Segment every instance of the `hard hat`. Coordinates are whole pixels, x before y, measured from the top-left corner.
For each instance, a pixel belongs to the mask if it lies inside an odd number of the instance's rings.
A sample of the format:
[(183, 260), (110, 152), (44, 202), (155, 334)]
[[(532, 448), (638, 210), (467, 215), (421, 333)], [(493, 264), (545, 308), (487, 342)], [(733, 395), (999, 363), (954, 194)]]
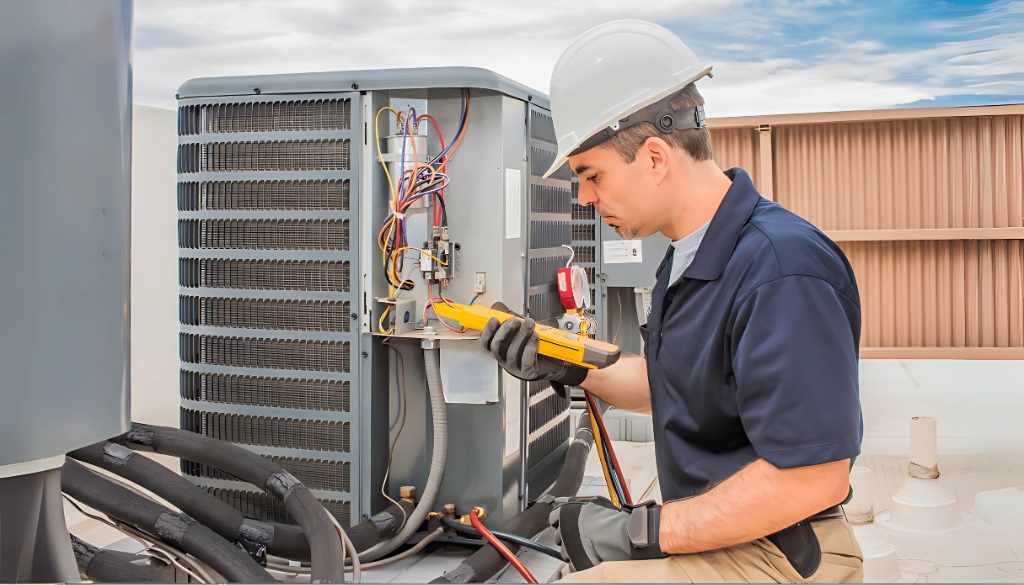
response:
[(593, 147), (626, 127), (649, 120), (663, 132), (704, 125), (702, 108), (696, 108), (692, 116), (679, 116), (677, 112), (664, 111), (669, 107), (662, 102), (689, 84), (711, 73), (711, 66), (702, 64), (694, 54), (675, 34), (656, 24), (638, 20), (617, 20), (597, 26), (582, 34), (563, 52), (556, 64), (551, 79), (550, 105), (557, 139), (558, 154), (553, 164), (544, 176), (548, 177), (564, 164), (571, 153)]

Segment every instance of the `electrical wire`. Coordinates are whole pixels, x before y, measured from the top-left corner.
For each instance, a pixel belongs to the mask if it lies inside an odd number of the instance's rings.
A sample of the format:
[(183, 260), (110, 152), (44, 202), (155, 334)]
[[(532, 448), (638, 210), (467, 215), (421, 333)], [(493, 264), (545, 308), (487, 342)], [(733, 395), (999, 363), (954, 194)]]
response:
[(469, 516), (474, 528), (503, 556), (510, 562), (523, 577), (526, 582), (536, 584), (537, 580), (517, 556), (512, 553), (493, 533), (483, 525), (474, 510)]
[[(369, 563), (365, 563), (361, 565), (362, 570), (370, 570), (392, 564), (410, 557), (420, 552), (430, 544), (443, 535), (444, 529), (439, 527), (427, 535), (415, 545), (400, 553), (387, 558)], [(309, 567), (297, 567), (268, 562), (266, 567), (275, 571), (287, 573), (295, 575), (307, 575), (311, 572)], [(346, 572), (351, 571), (352, 566), (346, 566)]]
[(398, 371), (396, 374), (396, 386), (401, 398), (401, 416), (397, 431), (393, 440), (389, 443), (388, 462), (381, 485), (381, 492), (384, 498), (399, 508), (402, 512), (402, 519), (400, 525), (404, 525), (406, 518), (405, 511), (398, 502), (391, 498), (386, 492), (386, 487), (393, 459), (394, 450), (406, 422), (407, 406), (405, 387), (405, 378), (404, 357), (400, 350), (391, 345), (390, 339), (386, 339), (382, 342), (390, 348), (396, 355), (396, 367)]
[[(595, 413), (596, 409), (588, 397), (587, 402), (587, 408), (591, 423), (592, 430), (595, 436), (595, 443), (602, 469), (606, 482), (606, 486), (609, 493), (609, 498), (615, 507), (621, 507), (621, 503), (618, 499), (618, 495), (608, 467), (604, 450), (602, 448), (602, 441), (600, 428), (595, 417)], [(590, 394), (585, 392), (585, 396)]]
[(586, 392), (587, 400), (593, 404), (593, 408), (597, 422), (600, 427), (604, 445), (612, 471), (612, 479), (616, 481), (619, 492), (619, 496), (623, 504), (632, 505), (632, 499), (627, 487), (624, 475), (620, 464), (618, 460), (610, 437), (604, 424), (603, 418), (597, 406), (596, 399), (591, 393)]
[(479, 295), (480, 294), (474, 294), (474, 295), (468, 304), (470, 306), (474, 304), (477, 299)]
[[(453, 301), (441, 295), (441, 286), (439, 283), (438, 288), (438, 297), (431, 297), (425, 304), (422, 313), (422, 320), (425, 326), (427, 322), (427, 310), (434, 307), (433, 306), (435, 302), (440, 301), (450, 305)], [(449, 330), (456, 333), (465, 333), (469, 330), (464, 327), (460, 329), (457, 329), (451, 326), (440, 317), (437, 314), (435, 309), (435, 314), (436, 320)]]
[(89, 513), (82, 509), (79, 503), (66, 494), (62, 494), (63, 498), (69, 503), (80, 513), (89, 518), (107, 525), (144, 545), (143, 551), (158, 553), (157, 558), (180, 569), (200, 583), (213, 583), (214, 579), (201, 567), (197, 566), (188, 558), (187, 554), (171, 546), (152, 538), (140, 531), (121, 522)]
[[(560, 551), (551, 548), (525, 537), (497, 530), (491, 530), (492, 534), (501, 540), (522, 546), (536, 551), (556, 559), (562, 560)], [(472, 527), (446, 517), (440, 517), (441, 522), (454, 530), (475, 536), (480, 537), (479, 531)]]

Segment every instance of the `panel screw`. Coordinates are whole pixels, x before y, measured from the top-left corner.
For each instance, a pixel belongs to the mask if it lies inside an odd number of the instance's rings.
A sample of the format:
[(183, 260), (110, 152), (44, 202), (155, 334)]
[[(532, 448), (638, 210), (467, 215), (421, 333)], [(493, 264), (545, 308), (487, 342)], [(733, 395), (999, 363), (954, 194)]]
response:
[(357, 313), (352, 312), (350, 316), (352, 320), (356, 320), (358, 317)]
[(351, 89), (356, 90), (359, 88), (358, 84), (354, 83), (351, 85)]
[(254, 88), (254, 93), (258, 95), (262, 93), (261, 92), (260, 88)]
[(364, 358), (368, 357), (368, 352), (364, 351), (362, 352), (361, 353), (362, 357)]

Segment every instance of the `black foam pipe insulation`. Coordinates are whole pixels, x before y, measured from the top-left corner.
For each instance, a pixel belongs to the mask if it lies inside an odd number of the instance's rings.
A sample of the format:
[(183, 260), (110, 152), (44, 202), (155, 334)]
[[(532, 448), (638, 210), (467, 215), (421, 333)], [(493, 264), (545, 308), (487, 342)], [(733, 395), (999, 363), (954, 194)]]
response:
[[(566, 454), (562, 468), (548, 495), (555, 497), (568, 497), (575, 496), (582, 485), (586, 462), (594, 442), (594, 435), (588, 416), (582, 416)], [(489, 544), (482, 547), (453, 569), (435, 579), (430, 583), (447, 584), (481, 583), (491, 579), (509, 563), (493, 546)], [(528, 538), (532, 538), (549, 526), (548, 519), (554, 503), (537, 501), (524, 511), (512, 518), (501, 527), (501, 531)], [(607, 404), (601, 403), (602, 412), (608, 408)]]
[(130, 553), (100, 549), (71, 534), (71, 543), (81, 577), (94, 582), (103, 583), (169, 583), (173, 577), (173, 570), (168, 570), (166, 565), (136, 564), (140, 557)]
[[(309, 544), (311, 564), (311, 582), (344, 583), (343, 547), (342, 540), (325, 508), (305, 486), (284, 469), (259, 455), (227, 442), (179, 429), (134, 423), (126, 434), (111, 440), (137, 450), (148, 450), (210, 466), (264, 489), (284, 504), (287, 511), (301, 528)], [(395, 517), (393, 522), (401, 525), (401, 518)]]
[[(291, 560), (310, 561), (309, 545), (301, 529), (246, 518), (241, 512), (160, 464), (120, 444), (104, 441), (69, 453), (70, 457), (107, 470), (156, 494), (229, 541), (244, 543), (251, 547), (265, 546), (268, 554)], [(380, 513), (353, 527), (345, 528), (357, 550), (361, 552), (397, 533), (402, 519), (412, 512), (413, 505), (400, 500), (401, 508), (393, 504)]]
[(62, 469), (61, 485), (64, 493), (112, 518), (129, 525), (204, 562), (230, 582), (247, 583), (275, 583), (275, 579), (245, 551), (224, 539), (202, 524), (183, 514), (174, 511), (96, 472), (90, 470), (73, 459), (67, 459)]

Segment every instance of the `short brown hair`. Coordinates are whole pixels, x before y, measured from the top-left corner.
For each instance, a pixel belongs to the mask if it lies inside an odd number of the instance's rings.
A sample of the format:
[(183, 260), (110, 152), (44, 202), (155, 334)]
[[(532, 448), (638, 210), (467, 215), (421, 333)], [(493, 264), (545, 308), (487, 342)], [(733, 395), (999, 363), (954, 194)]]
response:
[[(709, 131), (705, 128), (677, 130), (663, 135), (651, 122), (644, 122), (625, 129), (600, 145), (610, 148), (617, 152), (626, 163), (633, 163), (640, 148), (650, 137), (661, 137), (672, 147), (682, 149), (697, 162), (713, 159)], [(697, 90), (694, 84), (690, 83), (672, 97), (669, 104), (673, 110), (688, 109), (704, 105), (704, 100)]]

